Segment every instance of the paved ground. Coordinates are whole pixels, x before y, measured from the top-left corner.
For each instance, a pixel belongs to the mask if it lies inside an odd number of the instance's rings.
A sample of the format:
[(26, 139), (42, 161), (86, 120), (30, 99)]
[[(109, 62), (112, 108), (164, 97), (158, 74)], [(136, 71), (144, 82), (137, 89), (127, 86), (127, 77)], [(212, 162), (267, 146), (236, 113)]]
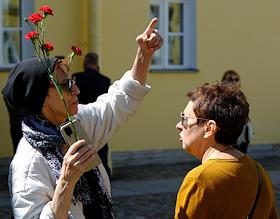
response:
[[(112, 180), (112, 192), (116, 210), (117, 218), (122, 219), (141, 219), (158, 218), (163, 219), (172, 218), (177, 191), (182, 180), (187, 171), (199, 164), (197, 161), (188, 163), (172, 165), (152, 166), (148, 166), (114, 169), (114, 176)], [(278, 209), (280, 209), (280, 156), (272, 156), (257, 160), (265, 167), (265, 168), (269, 173), (276, 191), (276, 194)], [(7, 190), (2, 186), (0, 193), (0, 218), (10, 218), (11, 210), (9, 203)], [(1, 177), (1, 184), (6, 181)]]

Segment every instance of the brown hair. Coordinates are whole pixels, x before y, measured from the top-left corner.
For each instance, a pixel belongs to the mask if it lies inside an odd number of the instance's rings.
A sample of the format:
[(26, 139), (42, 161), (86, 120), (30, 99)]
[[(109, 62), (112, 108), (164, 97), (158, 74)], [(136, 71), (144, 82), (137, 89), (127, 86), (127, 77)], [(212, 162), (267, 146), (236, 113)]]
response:
[[(193, 108), (194, 112), (197, 117), (209, 119), (214, 120), (219, 128), (215, 136), (216, 142), (222, 144), (226, 145), (235, 144), (238, 137), (241, 133), (244, 126), (248, 119), (249, 109), (249, 105), (244, 94), (240, 90), (238, 86), (231, 84), (221, 82), (212, 85), (208, 84), (205, 84), (192, 91), (187, 93), (187, 95), (194, 104)], [(198, 124), (204, 123), (203, 121), (199, 119)]]
[(240, 81), (240, 76), (236, 71), (232, 70), (230, 70), (226, 71), (223, 75), (222, 80), (224, 82), (231, 82), (227, 80), (231, 77), (229, 76), (235, 76), (239, 78)]

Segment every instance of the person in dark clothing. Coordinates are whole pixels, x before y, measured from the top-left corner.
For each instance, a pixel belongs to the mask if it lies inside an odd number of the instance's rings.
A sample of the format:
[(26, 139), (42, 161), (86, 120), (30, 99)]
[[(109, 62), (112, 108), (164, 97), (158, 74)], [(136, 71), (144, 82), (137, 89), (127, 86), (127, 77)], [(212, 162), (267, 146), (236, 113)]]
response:
[[(246, 154), (249, 146), (251, 141), (253, 137), (253, 128), (250, 122), (250, 120), (249, 119), (245, 125), (244, 125), (243, 129), (234, 146), (236, 149)], [(240, 88), (241, 86), (240, 76), (236, 71), (232, 70), (227, 70), (223, 75), (222, 80), (220, 81), (236, 85), (237, 86)]]
[[(111, 83), (111, 79), (107, 77), (100, 73), (100, 70), (98, 62), (99, 56), (95, 53), (90, 52), (86, 55), (84, 59), (83, 68), (84, 66), (84, 72), (79, 72), (74, 74), (76, 81), (77, 86), (80, 88), (80, 94), (78, 95), (79, 103), (83, 104), (87, 104), (93, 102), (101, 95), (108, 92), (108, 89)], [(111, 172), (110, 168), (108, 164), (108, 153), (109, 147), (107, 142), (98, 152), (104, 166), (110, 178), (111, 176)]]
[(6, 105), (9, 115), (10, 129), (10, 133), (12, 141), (13, 147), (13, 151), (15, 154), (17, 147), (17, 146), (19, 142), (23, 135), (21, 128), (22, 118), (22, 116), (17, 112), (10, 107), (5, 98), (4, 97), (4, 101)]

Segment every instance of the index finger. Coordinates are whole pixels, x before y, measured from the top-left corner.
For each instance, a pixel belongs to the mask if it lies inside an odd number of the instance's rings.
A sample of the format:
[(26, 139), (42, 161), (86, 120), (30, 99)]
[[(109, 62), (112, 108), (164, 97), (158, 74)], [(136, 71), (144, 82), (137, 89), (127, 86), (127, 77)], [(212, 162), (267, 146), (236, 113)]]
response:
[(153, 18), (146, 29), (144, 33), (148, 35), (149, 37), (151, 35), (156, 26), (158, 22), (158, 18)]

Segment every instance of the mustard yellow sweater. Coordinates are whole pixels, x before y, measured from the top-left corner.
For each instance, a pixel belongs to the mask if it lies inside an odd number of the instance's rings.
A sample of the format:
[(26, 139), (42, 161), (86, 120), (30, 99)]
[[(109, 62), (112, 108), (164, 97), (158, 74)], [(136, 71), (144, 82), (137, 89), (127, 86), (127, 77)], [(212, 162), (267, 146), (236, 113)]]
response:
[[(258, 182), (258, 177), (255, 162), (248, 156), (246, 155), (238, 160), (230, 160), (214, 159), (206, 161), (206, 162), (190, 171), (185, 177), (178, 193), (175, 210), (175, 219), (191, 218), (192, 219), (245, 219), (249, 213), (256, 197)], [(263, 180), (262, 187), (258, 203), (254, 215), (253, 219), (278, 219), (279, 217), (276, 206), (273, 189), (269, 178), (264, 169), (260, 166), (260, 170)]]

